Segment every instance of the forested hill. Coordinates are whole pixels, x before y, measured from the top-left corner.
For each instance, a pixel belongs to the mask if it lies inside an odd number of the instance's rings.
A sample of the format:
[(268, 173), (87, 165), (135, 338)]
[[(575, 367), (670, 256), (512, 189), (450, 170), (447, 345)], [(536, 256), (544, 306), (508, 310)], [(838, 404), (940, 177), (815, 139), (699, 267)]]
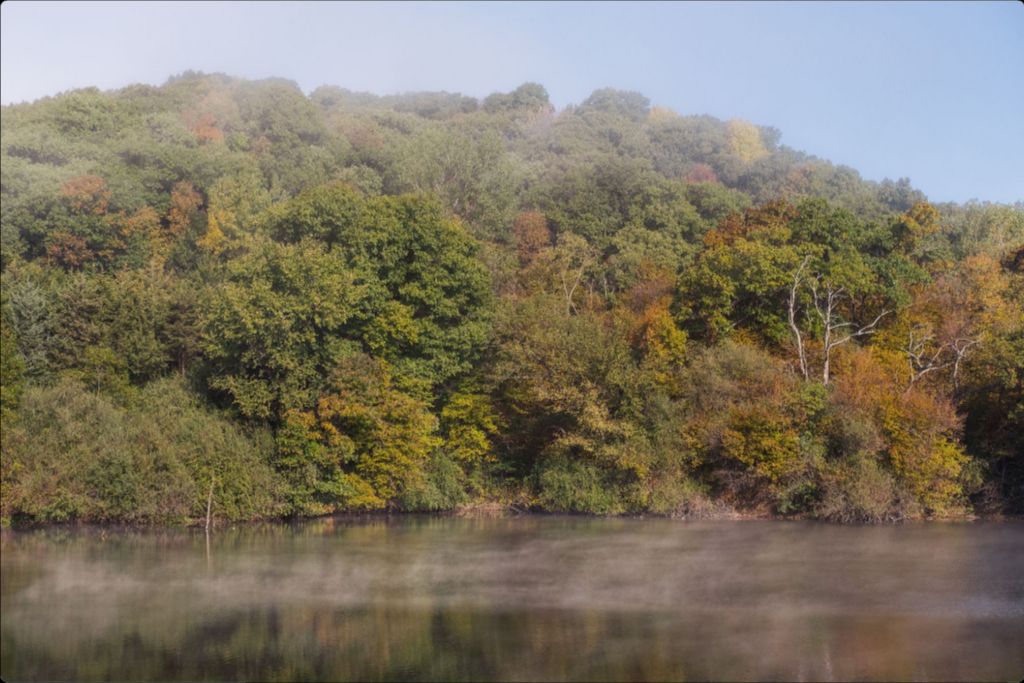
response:
[(159, 87), (135, 86), (108, 93), (89, 88), (2, 109), (2, 496), (2, 519), (175, 523), (200, 519), (211, 496), (217, 521), (364, 510), (444, 510), (492, 504), (555, 511), (700, 515), (724, 510), (864, 521), (1022, 511), (1024, 491), (1024, 205), (933, 205), (907, 181), (866, 182), (854, 171), (785, 147), (774, 129), (653, 107), (642, 94), (606, 89), (559, 113), (536, 83), (478, 99), (445, 92), (381, 97), (323, 86), (307, 97), (294, 83), (187, 73)]

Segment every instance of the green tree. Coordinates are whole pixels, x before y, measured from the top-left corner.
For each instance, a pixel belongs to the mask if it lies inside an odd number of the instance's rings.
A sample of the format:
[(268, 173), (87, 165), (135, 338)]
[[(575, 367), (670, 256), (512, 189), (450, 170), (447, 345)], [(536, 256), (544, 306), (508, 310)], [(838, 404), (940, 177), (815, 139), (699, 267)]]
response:
[(211, 388), (228, 396), (244, 417), (277, 420), (288, 409), (309, 407), (323, 385), (328, 370), (353, 349), (345, 334), (366, 294), (366, 286), (356, 283), (356, 274), (323, 245), (308, 239), (295, 244), (267, 243), (229, 263), (226, 281), (211, 290), (202, 305), (203, 352), (209, 365)]
[(308, 236), (330, 247), (325, 254), (360, 282), (364, 294), (353, 316), (349, 338), (362, 343), (365, 350), (392, 363), (397, 372), (436, 387), (470, 371), (488, 334), (491, 300), (488, 274), (477, 256), (478, 245), (459, 223), (445, 217), (438, 203), (420, 194), (365, 199), (345, 185), (329, 185), (307, 191), (294, 200), (274, 208), (266, 217), (268, 231), (275, 239), (292, 242)]

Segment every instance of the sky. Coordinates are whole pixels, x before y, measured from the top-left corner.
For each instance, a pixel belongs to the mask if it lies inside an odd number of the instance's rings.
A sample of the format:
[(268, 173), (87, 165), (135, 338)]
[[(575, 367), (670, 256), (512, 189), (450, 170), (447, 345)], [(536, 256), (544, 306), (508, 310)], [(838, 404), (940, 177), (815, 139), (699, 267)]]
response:
[(907, 177), (933, 201), (1024, 201), (1024, 3), (1009, 0), (1002, 2), (507, 3), (145, 2), (4, 2), (0, 7), (0, 100), (4, 104), (29, 101), (78, 87), (118, 88), (135, 82), (158, 85), (188, 69), (250, 78), (281, 77), (295, 81), (307, 93), (324, 84), (383, 94), (441, 89), (481, 97), (531, 81), (544, 84), (557, 108), (581, 101), (601, 86), (635, 90), (680, 113), (744, 119), (780, 129), (783, 144), (856, 169), (868, 180)]

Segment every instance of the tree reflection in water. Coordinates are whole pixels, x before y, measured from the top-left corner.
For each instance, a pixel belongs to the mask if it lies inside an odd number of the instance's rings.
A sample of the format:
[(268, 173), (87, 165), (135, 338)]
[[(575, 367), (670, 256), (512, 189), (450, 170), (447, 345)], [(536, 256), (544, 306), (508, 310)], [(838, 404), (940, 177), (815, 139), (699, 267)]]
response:
[(113, 531), (53, 529), (3, 533), (1, 673), (9, 679), (539, 680), (830, 679), (1001, 679), (1018, 677), (1024, 666), (1024, 583), (1017, 567), (1024, 566), (1024, 525), (1019, 523), (927, 524), (892, 527), (848, 527), (787, 522), (707, 522), (549, 517), (485, 520), (414, 518), (333, 519), (294, 525), (260, 525), (216, 532), (207, 540), (202, 531)]

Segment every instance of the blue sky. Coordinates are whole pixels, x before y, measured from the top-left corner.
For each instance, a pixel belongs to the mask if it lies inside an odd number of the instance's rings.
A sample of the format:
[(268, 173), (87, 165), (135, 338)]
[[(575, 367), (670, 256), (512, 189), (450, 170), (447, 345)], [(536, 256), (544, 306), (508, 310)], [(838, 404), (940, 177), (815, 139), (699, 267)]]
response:
[(188, 68), (254, 78), (277, 76), (293, 79), (307, 92), (324, 83), (384, 94), (416, 90), (449, 90), (480, 97), (533, 80), (545, 85), (557, 107), (580, 101), (596, 88), (610, 86), (635, 90), (682, 113), (742, 118), (781, 129), (783, 144), (853, 167), (870, 179), (908, 177), (934, 201), (1024, 201), (1024, 4), (1008, 2), (703, 3), (184, 3), (4, 2), (0, 11), (0, 100), (7, 105), (93, 84), (106, 90), (137, 82), (159, 84)]

